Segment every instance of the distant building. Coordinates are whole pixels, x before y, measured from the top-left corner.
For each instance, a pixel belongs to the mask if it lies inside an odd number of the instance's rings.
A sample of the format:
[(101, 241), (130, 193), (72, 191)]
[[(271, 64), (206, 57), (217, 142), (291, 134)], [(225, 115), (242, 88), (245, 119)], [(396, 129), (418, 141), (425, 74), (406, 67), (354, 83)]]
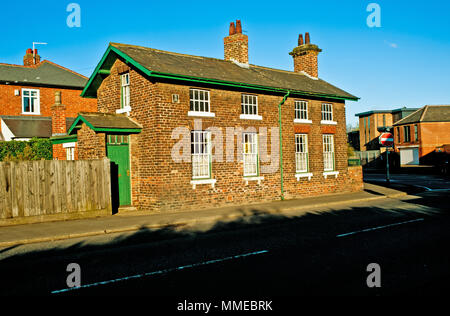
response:
[(445, 144), (450, 144), (450, 105), (427, 105), (398, 121), (394, 123), (394, 135), (395, 149), (400, 155), (400, 165), (406, 165), (431, 164), (436, 164), (436, 153), (446, 148)]
[(359, 113), (354, 116), (359, 117), (359, 150), (363, 151), (380, 149), (378, 138), (380, 133), (388, 129), (392, 129), (393, 124), (417, 110), (417, 108), (408, 108), (405, 107), (392, 110), (376, 110)]

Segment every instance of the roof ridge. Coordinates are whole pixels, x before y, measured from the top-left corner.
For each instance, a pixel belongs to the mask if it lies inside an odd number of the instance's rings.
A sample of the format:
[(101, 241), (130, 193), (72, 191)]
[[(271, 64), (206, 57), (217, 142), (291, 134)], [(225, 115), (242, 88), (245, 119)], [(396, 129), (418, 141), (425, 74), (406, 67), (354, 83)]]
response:
[[(188, 57), (199, 58), (203, 58), (217, 60), (223, 62), (232, 62), (220, 58), (203, 56), (194, 55), (188, 54), (169, 51), (154, 48), (137, 45), (125, 44), (120, 43), (116, 43), (110, 42), (111, 45), (116, 47), (116, 45), (134, 48), (138, 48), (150, 50), (157, 52), (166, 53), (172, 55)], [(299, 75), (302, 76), (306, 76), (303, 74), (298, 72), (287, 70), (275, 68), (264, 66), (253, 64), (248, 64), (252, 67), (270, 70), (286, 73)]]
[(422, 107), (418, 109), (405, 117), (394, 123), (394, 125), (397, 125), (403, 123), (401, 122), (405, 120), (409, 117), (413, 115), (419, 111), (423, 110), (425, 108), (423, 107)]
[(427, 104), (424, 108), (424, 109), (419, 119), (419, 122), (422, 122), (425, 115), (428, 109), (428, 105)]

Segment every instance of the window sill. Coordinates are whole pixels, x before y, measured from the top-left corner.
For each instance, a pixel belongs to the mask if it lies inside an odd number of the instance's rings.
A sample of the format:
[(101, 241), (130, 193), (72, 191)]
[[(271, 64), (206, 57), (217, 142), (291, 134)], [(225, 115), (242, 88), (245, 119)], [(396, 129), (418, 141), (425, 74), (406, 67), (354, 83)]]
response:
[(192, 111), (188, 111), (188, 116), (199, 117), (215, 117), (215, 113), (209, 112), (202, 112)]
[(335, 121), (331, 121), (321, 120), (321, 124), (328, 125), (337, 125), (337, 122)]
[(22, 112), (21, 115), (41, 115), (41, 113), (39, 112)]
[(299, 182), (300, 178), (306, 178), (307, 176), (308, 180), (309, 181), (310, 181), (313, 175), (313, 173), (296, 173), (295, 176)]
[(130, 106), (126, 106), (126, 107), (116, 110), (116, 114), (120, 114), (125, 113), (129, 114), (130, 110), (131, 112), (131, 108)]
[(248, 185), (248, 182), (251, 181), (258, 181), (258, 185), (262, 184), (261, 183), (261, 180), (264, 180), (264, 176), (244, 176), (243, 181), (244, 179), (245, 185)]
[(216, 181), (216, 179), (194, 179), (190, 181), (190, 183), (193, 187), (193, 189), (196, 189), (196, 185), (207, 184), (211, 184), (211, 187), (214, 188)]
[(262, 116), (260, 115), (253, 115), (245, 114), (241, 114), (240, 117), (240, 119), (257, 120), (262, 120)]
[(294, 119), (294, 123), (303, 123), (312, 124), (312, 120), (302, 119)]
[(322, 173), (324, 174), (323, 175), (326, 180), (328, 176), (330, 176), (334, 175), (336, 179), (339, 173), (338, 171), (326, 171)]

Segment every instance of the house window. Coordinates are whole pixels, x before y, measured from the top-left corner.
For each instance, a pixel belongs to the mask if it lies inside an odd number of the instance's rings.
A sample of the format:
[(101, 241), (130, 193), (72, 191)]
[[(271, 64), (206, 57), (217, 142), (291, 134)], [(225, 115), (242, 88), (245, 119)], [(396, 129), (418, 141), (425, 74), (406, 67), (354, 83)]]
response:
[(324, 167), (324, 171), (332, 171), (335, 169), (335, 165), (334, 156), (335, 158), (334, 151), (334, 142), (333, 135), (331, 134), (327, 134), (323, 135), (323, 155)]
[(322, 121), (329, 122), (333, 121), (333, 113), (332, 104), (323, 103), (322, 106)]
[(308, 120), (308, 102), (306, 101), (295, 101), (295, 119), (302, 120)]
[(244, 176), (258, 176), (259, 172), (258, 164), (258, 152), (257, 133), (243, 133), (243, 152), (244, 172)]
[(66, 150), (66, 160), (75, 160), (75, 147), (67, 147)]
[(249, 95), (243, 94), (242, 93), (241, 98), (242, 114), (247, 115), (258, 115), (258, 107), (257, 96), (253, 95)]
[(402, 127), (404, 128), (404, 142), (410, 142), (410, 128), (411, 127), (407, 126)]
[(296, 150), (295, 154), (296, 164), (296, 173), (303, 173), (308, 172), (308, 147), (307, 134), (296, 134), (295, 137), (295, 142)]
[(25, 114), (40, 114), (40, 95), (39, 90), (33, 89), (22, 89), (22, 113)]
[(417, 141), (418, 141), (418, 125), (414, 125), (414, 140)]
[(129, 108), (130, 106), (130, 80), (129, 73), (126, 73), (121, 75), (121, 108)]
[(190, 111), (195, 112), (210, 112), (210, 96), (209, 91), (205, 90), (194, 89), (190, 89)]
[(401, 139), (400, 136), (400, 127), (398, 127), (396, 128), (397, 134), (397, 141), (399, 144)]
[(211, 166), (212, 162), (211, 155), (212, 157), (211, 148), (211, 132), (207, 131), (191, 131), (191, 143), (192, 165), (192, 179), (207, 179), (211, 178)]
[(383, 114), (383, 127), (386, 127), (386, 116), (387, 115)]

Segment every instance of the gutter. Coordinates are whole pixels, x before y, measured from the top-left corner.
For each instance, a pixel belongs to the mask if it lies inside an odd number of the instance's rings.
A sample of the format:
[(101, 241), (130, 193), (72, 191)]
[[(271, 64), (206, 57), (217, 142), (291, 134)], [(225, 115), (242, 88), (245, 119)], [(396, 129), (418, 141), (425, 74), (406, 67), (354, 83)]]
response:
[(279, 129), (279, 149), (280, 157), (279, 161), (280, 165), (280, 179), (281, 193), (280, 197), (283, 202), (284, 200), (284, 192), (283, 171), (283, 164), (282, 143), (282, 131), (281, 110), (281, 106), (283, 105), (290, 94), (290, 91), (288, 90), (286, 95), (284, 96), (282, 100), (278, 105), (278, 113), (279, 119), (278, 117)]

